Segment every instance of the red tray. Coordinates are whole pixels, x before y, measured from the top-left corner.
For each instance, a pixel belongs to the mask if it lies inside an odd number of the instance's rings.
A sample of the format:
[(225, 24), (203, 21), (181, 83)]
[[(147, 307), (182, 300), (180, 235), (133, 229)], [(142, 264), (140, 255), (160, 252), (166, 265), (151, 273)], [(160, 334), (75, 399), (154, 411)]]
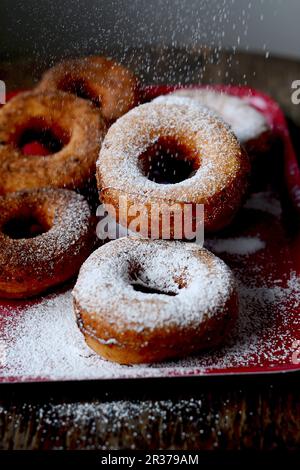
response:
[[(248, 200), (239, 213), (231, 227), (206, 242), (207, 246), (229, 264), (235, 273), (239, 284), (241, 311), (238, 325), (224, 347), (214, 351), (207, 351), (187, 359), (149, 366), (120, 366), (104, 361), (87, 348), (71, 317), (70, 295), (66, 289), (32, 301), (0, 302), (0, 382), (41, 381), (188, 376), (253, 373), (264, 373), (300, 370), (300, 282), (299, 278), (300, 262), (300, 240), (295, 221), (300, 212), (300, 172), (284, 116), (276, 102), (260, 92), (246, 87), (213, 86), (220, 90), (243, 98), (265, 115), (271, 128), (275, 140), (272, 153), (268, 158), (273, 160), (263, 176), (264, 183), (252, 190)], [(151, 86), (143, 90), (143, 101), (147, 101), (159, 95), (172, 91), (176, 87), (162, 86)], [(284, 172), (280, 172), (280, 163), (283, 155)], [(57, 311), (57, 300), (61, 297), (63, 302)]]

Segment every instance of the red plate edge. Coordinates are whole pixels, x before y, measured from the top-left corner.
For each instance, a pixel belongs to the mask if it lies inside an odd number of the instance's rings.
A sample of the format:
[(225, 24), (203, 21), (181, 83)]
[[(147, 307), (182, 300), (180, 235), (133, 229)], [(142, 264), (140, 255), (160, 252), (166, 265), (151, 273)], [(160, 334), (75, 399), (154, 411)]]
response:
[[(279, 105), (271, 97), (264, 93), (250, 87), (243, 86), (221, 85), (191, 85), (187, 87), (166, 85), (150, 85), (142, 89), (141, 94), (141, 101), (146, 102), (160, 95), (168, 93), (180, 88), (209, 88), (215, 90), (222, 91), (231, 95), (246, 98), (249, 103), (264, 114), (273, 132), (280, 138), (283, 143), (284, 159), (284, 179), (289, 196), (297, 212), (300, 216), (300, 170), (295, 151), (293, 147), (285, 117)], [(300, 370), (300, 364), (294, 365), (289, 363), (282, 365), (276, 365), (268, 369), (253, 366), (240, 368), (234, 367), (232, 368), (228, 367), (223, 371), (210, 369), (203, 372), (195, 370), (191, 373), (183, 374), (175, 371), (170, 377), (207, 376), (218, 376), (268, 374), (292, 372)], [(31, 381), (29, 377), (24, 380), (19, 377), (6, 377), (4, 381), (0, 377), (0, 383), (14, 382), (15, 383)], [(14, 91), (7, 94), (7, 101), (17, 95), (21, 91)], [(32, 382), (48, 382), (49, 379), (35, 377)], [(300, 253), (300, 234), (296, 241), (296, 248)], [(300, 258), (298, 258), (296, 267), (298, 272), (300, 272)], [(90, 379), (92, 380), (107, 380), (101, 379)], [(121, 379), (126, 377), (116, 377)]]

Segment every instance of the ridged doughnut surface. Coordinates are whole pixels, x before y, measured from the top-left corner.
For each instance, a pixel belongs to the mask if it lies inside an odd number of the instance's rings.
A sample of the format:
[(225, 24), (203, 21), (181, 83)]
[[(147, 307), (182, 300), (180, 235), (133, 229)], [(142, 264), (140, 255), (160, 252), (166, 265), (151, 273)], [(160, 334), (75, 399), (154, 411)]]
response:
[(232, 325), (237, 315), (237, 300), (233, 275), (225, 263), (208, 251), (195, 245), (182, 242), (152, 241), (135, 237), (128, 237), (111, 242), (96, 250), (83, 264), (73, 291), (74, 307), (79, 327), (84, 335), (88, 345), (105, 358), (121, 363), (148, 363), (186, 355), (221, 342)]
[(92, 102), (101, 109), (102, 116), (109, 121), (115, 120), (137, 104), (138, 96), (138, 85), (137, 80), (133, 74), (125, 67), (105, 57), (91, 56), (71, 60), (70, 59), (56, 65), (45, 73), (37, 87), (40, 91), (59, 90), (75, 94)]
[[(224, 122), (206, 108), (198, 106), (191, 106), (191, 100), (186, 98), (177, 98), (174, 104), (167, 100), (163, 102), (152, 102), (136, 107), (111, 126), (104, 140), (97, 163), (97, 175), (98, 187), (101, 192), (101, 198), (106, 205), (114, 207), (117, 213), (117, 220), (124, 226), (128, 225), (130, 206), (141, 204), (147, 207), (151, 216), (151, 204), (163, 202), (171, 205), (175, 202), (183, 206), (187, 203), (193, 205), (204, 204), (205, 214), (204, 220), (205, 230), (212, 231), (220, 229), (229, 223), (240, 206), (247, 188), (248, 175), (250, 168), (248, 158), (235, 137)], [(175, 166), (175, 175), (167, 175), (170, 181), (156, 180), (162, 176), (158, 173), (170, 164)], [(121, 195), (128, 198), (128, 211), (121, 210), (119, 203)], [(152, 174), (154, 158), (158, 176)]]
[[(45, 187), (82, 188), (95, 171), (95, 164), (106, 129), (103, 119), (90, 103), (67, 93), (38, 93), (33, 91), (19, 94), (0, 109), (0, 170), (1, 174), (0, 187), (0, 194), (4, 194), (25, 189), (33, 189)], [(26, 155), (22, 150), (22, 145), (28, 135), (38, 135), (44, 137), (50, 134), (56, 142), (54, 152), (48, 156)]]
[(33, 296), (55, 285), (62, 283), (76, 274), (84, 260), (88, 257), (95, 243), (94, 221), (87, 203), (82, 196), (72, 191), (60, 189), (46, 189), (42, 190), (24, 191), (0, 197), (0, 297), (13, 298), (20, 298)]

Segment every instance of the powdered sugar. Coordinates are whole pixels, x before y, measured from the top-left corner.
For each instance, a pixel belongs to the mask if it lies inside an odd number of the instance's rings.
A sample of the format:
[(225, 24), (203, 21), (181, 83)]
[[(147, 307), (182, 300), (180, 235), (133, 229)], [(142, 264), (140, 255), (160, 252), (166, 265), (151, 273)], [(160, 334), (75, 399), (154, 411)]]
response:
[(244, 206), (247, 209), (251, 209), (266, 212), (276, 217), (280, 217), (282, 213), (282, 210), (280, 202), (271, 191), (264, 191), (264, 192), (252, 193), (247, 200)]
[(176, 361), (148, 366), (122, 366), (103, 360), (87, 347), (75, 321), (72, 303), (71, 291), (64, 292), (44, 297), (36, 304), (12, 303), (1, 307), (1, 343), (2, 381), (12, 376), (21, 380), (41, 378), (54, 380), (61, 379), (113, 378), (122, 377), (147, 377), (158, 376), (202, 374), (211, 369), (219, 371), (239, 367), (246, 371), (248, 367), (274, 367), (288, 364), (293, 365), (292, 360), (299, 323), (300, 291), (300, 280), (292, 271), (287, 281), (266, 275), (263, 267), (258, 265), (255, 275), (251, 268), (248, 273), (246, 268), (251, 258), (251, 254), (239, 257), (240, 261), (234, 270), (238, 281), (238, 290), (240, 302), (240, 312), (236, 327), (228, 339), (227, 344), (220, 349), (202, 353), (196, 356)]
[[(214, 426), (219, 429), (224, 418), (224, 426), (227, 427), (228, 413), (230, 409), (227, 399), (223, 406), (224, 416), (210, 411), (206, 416), (203, 412), (203, 406), (204, 392), (197, 391), (197, 398), (190, 397), (191, 391), (186, 398), (177, 400), (173, 397), (169, 399), (155, 399), (127, 400), (93, 399), (93, 402), (83, 402), (78, 400), (61, 403), (52, 402), (44, 404), (24, 401), (21, 408), (15, 407), (13, 416), (7, 414), (7, 407), (0, 405), (0, 413), (16, 427), (15, 432), (23, 435), (28, 431), (23, 422), (28, 415), (38, 428), (42, 425), (44, 432), (39, 432), (39, 443), (45, 447), (46, 443), (54, 450), (64, 450), (66, 446), (65, 441), (77, 449), (93, 450), (97, 449), (99, 457), (99, 465), (108, 457), (101, 457), (99, 451), (105, 450), (153, 448), (155, 443), (164, 442), (164, 435), (167, 440), (169, 449), (177, 449), (180, 441), (184, 447), (195, 447), (195, 435), (202, 435)], [(121, 454), (112, 458), (114, 463), (125, 464)], [(218, 431), (214, 447), (218, 443), (222, 446), (223, 436)], [(14, 442), (14, 449), (18, 448), (21, 438)], [(59, 424), (61, 429), (60, 433), (56, 432)], [(183, 464), (186, 457), (183, 454)], [(178, 431), (180, 426), (180, 438)]]
[[(253, 139), (257, 139), (260, 135), (269, 129), (268, 125), (264, 116), (252, 106), (245, 99), (207, 89), (181, 89), (167, 95), (167, 99), (171, 99), (177, 97), (186, 97), (190, 98), (200, 105), (203, 105), (214, 111), (228, 123), (241, 143), (245, 143)], [(154, 101), (162, 101), (165, 97), (159, 97)]]
[[(234, 180), (238, 184), (236, 177), (247, 166), (241, 153), (240, 147), (234, 136), (220, 119), (204, 107), (190, 105), (191, 100), (183, 98), (173, 103), (165, 102), (149, 103), (136, 107), (111, 126), (103, 143), (97, 165), (98, 184), (101, 189), (114, 188), (130, 195), (138, 194), (139, 198), (159, 197), (186, 202), (193, 201), (196, 190), (200, 199), (206, 198), (214, 194), (220, 188), (224, 188)], [(155, 143), (161, 135), (182, 139), (204, 156), (198, 169), (193, 176), (175, 184), (157, 184), (145, 177), (138, 164), (138, 158), (147, 148)], [(224, 158), (224, 151), (226, 147), (226, 158)]]
[[(268, 192), (252, 195), (246, 205), (247, 219), (265, 210), (273, 217), (274, 225), (266, 224), (269, 231), (265, 233), (263, 239), (259, 233), (254, 237), (265, 241), (266, 247), (258, 252), (237, 256), (233, 253), (223, 252), (236, 277), (240, 303), (240, 310), (237, 324), (223, 347), (213, 351), (202, 352), (196, 356), (160, 364), (132, 366), (123, 366), (105, 361), (88, 348), (76, 324), (72, 303), (71, 290), (43, 297), (36, 303), (13, 302), (1, 306), (0, 358), (1, 364), (1, 380), (6, 380), (11, 377), (18, 380), (31, 380), (39, 378), (55, 380), (99, 378), (176, 376), (204, 374), (211, 370), (219, 372), (231, 370), (246, 371), (254, 367), (263, 369), (298, 367), (293, 362), (293, 355), (299, 336), (300, 278), (292, 271), (285, 239), (277, 238), (275, 246), (277, 258), (274, 265), (274, 254), (270, 247), (275, 236), (282, 237), (281, 232), (274, 229), (275, 223), (280, 224), (278, 217), (280, 210), (280, 204), (273, 194)], [(237, 233), (234, 238), (239, 238), (243, 235)], [(256, 254), (262, 254), (258, 260)]]
[[(197, 245), (181, 242), (151, 241), (133, 237), (116, 240), (95, 251), (82, 266), (74, 290), (74, 299), (79, 312), (82, 310), (89, 314), (91, 318), (117, 325), (118, 333), (128, 329), (139, 331), (170, 327), (176, 325), (177, 328), (196, 327), (203, 321), (203, 316), (210, 317), (220, 312), (232, 294), (234, 287), (233, 277), (225, 263), (204, 249), (200, 250)], [(162, 293), (153, 293), (149, 299), (144, 293), (134, 289), (132, 285), (143, 285), (160, 291)]]
[[(293, 344), (295, 339), (291, 330), (287, 327), (281, 328), (276, 325), (276, 319), (281, 318), (284, 324), (290, 324), (293, 309), (299, 309), (300, 303), (300, 280), (295, 273), (292, 273), (286, 287), (274, 284), (270, 287), (266, 285), (253, 287), (240, 283), (238, 287), (240, 302), (240, 313), (236, 327), (228, 341), (226, 347), (219, 350), (213, 355), (205, 354), (195, 363), (195, 358), (190, 359), (190, 366), (194, 365), (216, 369), (250, 365), (263, 366), (267, 359), (272, 368), (279, 364), (289, 363), (292, 365)], [(278, 308), (280, 304), (280, 314), (278, 317)]]
[[(92, 352), (86, 345), (82, 335), (76, 325), (72, 304), (71, 289), (63, 293), (55, 294), (45, 297), (38, 303), (27, 307), (19, 313), (19, 319), (12, 318), (12, 308), (7, 307), (3, 312), (6, 324), (3, 335), (7, 342), (5, 354), (2, 362), (4, 366), (3, 375), (7, 377), (12, 375), (25, 378), (36, 378), (40, 377), (60, 379), (69, 378), (78, 378), (82, 379), (99, 377), (99, 372), (105, 376), (110, 375), (111, 365)], [(118, 365), (114, 369), (118, 373)]]
[[(31, 295), (36, 291), (41, 291), (55, 283), (60, 282), (75, 275), (82, 261), (92, 249), (94, 242), (94, 233), (93, 220), (87, 201), (80, 195), (66, 189), (41, 189), (33, 191), (24, 191), (7, 195), (0, 198), (0, 274), (1, 292), (15, 294)], [(47, 222), (48, 226), (44, 233), (30, 238), (13, 238), (4, 233), (2, 229), (8, 221), (21, 215), (29, 209), (33, 215), (39, 212)]]
[(123, 366), (103, 360), (87, 347), (83, 338), (76, 325), (72, 306), (71, 291), (53, 295), (43, 298), (40, 303), (26, 307), (15, 319), (15, 308), (2, 309), (2, 319), (5, 318), (5, 327), (1, 335), (2, 344), (5, 344), (5, 353), (2, 358), (2, 378), (13, 376), (25, 380), (40, 378), (56, 380), (61, 379), (113, 378), (120, 377), (140, 377), (170, 375), (185, 375), (205, 373), (206, 369), (223, 369), (229, 367), (246, 366), (253, 363), (262, 364), (264, 355), (275, 365), (291, 360), (293, 336), (288, 328), (274, 337), (276, 312), (278, 305), (280, 305), (282, 317), (288, 316), (289, 309), (285, 302), (299, 308), (300, 298), (300, 281), (293, 273), (287, 286), (274, 286), (248, 287), (240, 282), (239, 291), (241, 307), (237, 326), (226, 346), (212, 353), (202, 353), (197, 356), (158, 365), (146, 366)]
[(213, 250), (216, 253), (226, 253), (240, 255), (248, 255), (256, 252), (265, 248), (265, 242), (258, 237), (239, 237), (235, 238), (219, 239), (210, 240), (206, 241), (206, 247)]

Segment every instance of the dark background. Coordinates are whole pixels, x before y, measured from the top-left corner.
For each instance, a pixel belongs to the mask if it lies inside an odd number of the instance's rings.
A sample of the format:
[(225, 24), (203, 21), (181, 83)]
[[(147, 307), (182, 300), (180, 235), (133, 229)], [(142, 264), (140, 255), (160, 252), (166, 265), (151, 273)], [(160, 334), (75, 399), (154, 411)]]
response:
[(0, 0), (0, 58), (9, 59), (18, 56), (30, 56), (36, 60), (51, 57), (55, 59), (64, 55), (75, 55), (90, 52), (113, 52), (117, 49), (126, 52), (127, 48), (146, 45), (185, 46), (189, 47), (212, 46), (232, 49), (234, 48), (284, 56), (300, 57), (300, 31), (299, 27), (300, 9), (300, 0), (112, 0), (108, 1), (104, 0)]

